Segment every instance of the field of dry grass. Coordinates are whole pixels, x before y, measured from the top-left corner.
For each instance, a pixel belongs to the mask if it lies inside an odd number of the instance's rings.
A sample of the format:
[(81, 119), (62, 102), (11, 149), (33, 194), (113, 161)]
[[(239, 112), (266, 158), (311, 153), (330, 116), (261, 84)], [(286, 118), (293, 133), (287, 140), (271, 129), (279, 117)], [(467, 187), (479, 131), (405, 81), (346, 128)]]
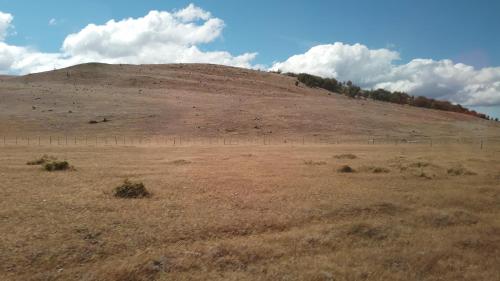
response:
[[(7, 280), (500, 280), (500, 144), (482, 150), (472, 145), (344, 145), (266, 146), (261, 145), (162, 147), (89, 147), (85, 146), (61, 147), (0, 147), (0, 279)], [(111, 192), (127, 178), (133, 181), (142, 181), (153, 195), (140, 199), (118, 199)], [(44, 153), (69, 162), (75, 168), (66, 171), (48, 172), (26, 162), (40, 158)], [(345, 164), (355, 170), (348, 174), (339, 171)]]

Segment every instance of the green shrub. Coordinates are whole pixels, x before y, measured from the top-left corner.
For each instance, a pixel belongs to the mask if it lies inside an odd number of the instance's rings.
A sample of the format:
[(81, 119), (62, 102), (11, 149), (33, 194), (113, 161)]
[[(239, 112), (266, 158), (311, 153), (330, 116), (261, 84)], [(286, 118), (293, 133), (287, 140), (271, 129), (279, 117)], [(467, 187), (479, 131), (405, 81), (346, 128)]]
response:
[(142, 198), (151, 196), (150, 192), (147, 190), (142, 182), (135, 182), (137, 183), (132, 182), (127, 179), (126, 179), (123, 184), (122, 184), (114, 189), (114, 195), (115, 197), (124, 198)]

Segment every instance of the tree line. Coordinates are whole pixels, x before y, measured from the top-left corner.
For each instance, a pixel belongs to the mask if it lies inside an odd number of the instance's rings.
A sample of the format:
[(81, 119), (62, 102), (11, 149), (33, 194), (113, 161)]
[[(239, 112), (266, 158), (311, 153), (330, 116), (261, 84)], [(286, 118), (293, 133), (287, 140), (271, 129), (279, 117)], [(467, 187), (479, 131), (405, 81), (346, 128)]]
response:
[(369, 98), (375, 100), (405, 105), (439, 110), (456, 112), (473, 116), (488, 120), (493, 120), (498, 121), (498, 118), (492, 118), (488, 115), (471, 110), (459, 104), (454, 104), (448, 101), (434, 99), (422, 96), (413, 96), (401, 91), (394, 91), (394, 92), (383, 89), (370, 90), (362, 89), (350, 81), (342, 82), (339, 81), (334, 78), (324, 78), (310, 74), (302, 73), (298, 74), (294, 73), (286, 73), (284, 74), (296, 78), (302, 83), (309, 87), (315, 87), (324, 89), (334, 93), (342, 94), (352, 98)]

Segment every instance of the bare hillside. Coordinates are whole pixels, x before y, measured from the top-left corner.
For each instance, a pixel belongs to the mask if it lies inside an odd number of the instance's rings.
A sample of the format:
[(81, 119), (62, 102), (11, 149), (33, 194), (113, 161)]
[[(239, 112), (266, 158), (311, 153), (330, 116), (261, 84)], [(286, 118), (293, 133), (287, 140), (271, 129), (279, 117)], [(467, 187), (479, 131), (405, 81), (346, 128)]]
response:
[[(432, 136), (500, 136), (500, 127), (496, 123), (460, 114), (398, 105), (368, 100), (356, 100), (295, 84), (295, 78), (264, 72), (216, 65), (196, 64), (149, 65), (121, 65), (85, 64), (64, 69), (18, 77), (0, 77), (0, 135), (26, 134), (62, 134), (183, 135), (203, 137), (228, 135), (251, 136), (271, 135), (276, 136), (318, 135), (323, 136), (395, 136), (399, 137)], [(90, 124), (90, 120), (101, 121), (105, 119), (109, 121)]]

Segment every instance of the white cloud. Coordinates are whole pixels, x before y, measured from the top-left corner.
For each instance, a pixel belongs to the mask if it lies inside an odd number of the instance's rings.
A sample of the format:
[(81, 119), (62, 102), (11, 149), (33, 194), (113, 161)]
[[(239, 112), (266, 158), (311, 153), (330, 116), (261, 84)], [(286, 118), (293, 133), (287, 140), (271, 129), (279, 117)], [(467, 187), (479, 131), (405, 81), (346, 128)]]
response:
[[(23, 73), (36, 72), (58, 68), (86, 62), (124, 63), (138, 64), (149, 63), (167, 63), (196, 62), (222, 64), (250, 68), (252, 60), (256, 57), (257, 53), (247, 53), (235, 56), (228, 52), (222, 51), (201, 51), (200, 45), (212, 42), (221, 36), (224, 26), (223, 20), (214, 17), (208, 12), (191, 4), (185, 8), (174, 12), (152, 11), (143, 17), (118, 20), (111, 20), (102, 25), (90, 24), (78, 32), (67, 36), (62, 44), (61, 51), (57, 53), (45, 53), (24, 47), (15, 46), (4, 44), (0, 45), (0, 72)], [(10, 19), (6, 25), (10, 25)]]
[(470, 106), (493, 105), (500, 105), (500, 67), (483, 68), (478, 70), (471, 66), (459, 63), (454, 63), (450, 60), (415, 59), (405, 64), (394, 64), (400, 58), (399, 53), (388, 49), (379, 49), (373, 50), (361, 44), (350, 45), (336, 42), (335, 44), (315, 46), (303, 54), (295, 55), (282, 62), (275, 63), (271, 69), (289, 72), (304, 72), (325, 77), (333, 77), (342, 81), (351, 80), (365, 88), (383, 88), (394, 91), (405, 91), (414, 95), (421, 95), (440, 99), (444, 99)]
[(54, 26), (57, 25), (58, 21), (54, 18), (51, 18), (48, 23), (50, 26)]
[(13, 21), (13, 17), (12, 15), (8, 13), (4, 13), (0, 11), (0, 41), (3, 41), (7, 35), (8, 30), (11, 25), (12, 19)]

